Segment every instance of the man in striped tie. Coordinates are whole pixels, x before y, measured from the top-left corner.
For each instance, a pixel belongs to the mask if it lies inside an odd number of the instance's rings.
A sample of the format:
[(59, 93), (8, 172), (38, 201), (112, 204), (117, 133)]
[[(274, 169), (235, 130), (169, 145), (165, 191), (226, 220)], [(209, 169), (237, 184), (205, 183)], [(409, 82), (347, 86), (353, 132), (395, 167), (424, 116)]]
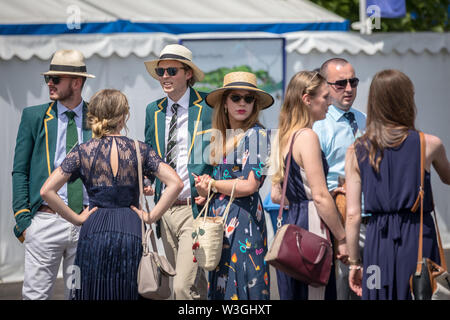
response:
[[(359, 136), (364, 132), (366, 119), (366, 115), (360, 111), (352, 107), (354, 101), (356, 97), (359, 80), (355, 75), (355, 71), (353, 67), (347, 60), (340, 58), (333, 58), (323, 63), (320, 69), (320, 73), (326, 79), (329, 86), (330, 105), (325, 119), (315, 123), (313, 129), (318, 135), (322, 150), (326, 157), (329, 167), (329, 171), (327, 177), (327, 184), (330, 192), (335, 197), (339, 194), (345, 194), (345, 190), (340, 182), (345, 174), (345, 157), (347, 149), (355, 140)], [(359, 297), (350, 290), (348, 282), (348, 266), (337, 260), (337, 270), (338, 270), (336, 282), (337, 290), (337, 300), (359, 299)], [(361, 239), (364, 239), (365, 232), (365, 227), (362, 223), (362, 228)]]
[[(184, 183), (184, 187), (177, 200), (158, 222), (157, 228), (160, 232), (167, 258), (176, 269), (173, 286), (175, 299), (206, 299), (207, 289), (206, 273), (195, 263), (192, 248), (192, 226), (193, 220), (198, 214), (201, 207), (201, 200), (198, 196), (194, 181), (194, 175), (212, 174), (212, 168), (203, 157), (203, 150), (209, 146), (212, 110), (204, 101), (206, 94), (192, 88), (195, 82), (203, 80), (204, 74), (192, 61), (192, 52), (182, 45), (174, 44), (165, 47), (162, 51), (159, 58), (145, 63), (147, 70), (154, 79), (158, 80), (166, 96), (149, 104), (146, 109), (145, 135), (146, 141), (159, 155), (163, 159), (174, 168)], [(156, 179), (155, 186), (155, 204), (159, 199), (165, 187)]]
[[(91, 139), (91, 131), (85, 125), (87, 105), (83, 100), (81, 94), (86, 78), (95, 78), (87, 72), (82, 53), (77, 50), (57, 50), (53, 56), (48, 72), (43, 73), (52, 102), (24, 108), (17, 136), (12, 176), (13, 186), (13, 207), (16, 224), (14, 231), (19, 240), (25, 244), (25, 257), (24, 278), (22, 294), (24, 299), (51, 299), (54, 282), (63, 259), (63, 273), (66, 285), (66, 299), (70, 291), (67, 282), (72, 273), (80, 227), (75, 226), (58, 215), (40, 196), (40, 189), (55, 168), (59, 167), (68, 152), (77, 144)], [(79, 214), (88, 204), (88, 197), (80, 179), (63, 186), (58, 193), (71, 209)]]

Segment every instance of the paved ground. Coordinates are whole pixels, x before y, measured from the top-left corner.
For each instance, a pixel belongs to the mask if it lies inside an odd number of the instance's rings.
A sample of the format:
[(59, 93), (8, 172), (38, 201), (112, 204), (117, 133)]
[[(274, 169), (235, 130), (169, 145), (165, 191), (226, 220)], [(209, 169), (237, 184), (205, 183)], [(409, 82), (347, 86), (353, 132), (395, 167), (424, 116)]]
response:
[[(16, 283), (12, 283), (0, 284), (0, 300), (21, 300), (22, 298), (21, 289), (22, 291), (22, 282), (18, 282)], [(278, 291), (276, 281), (276, 274), (273, 267), (270, 267), (271, 285), (271, 300), (279, 300)], [(64, 300), (64, 284), (63, 279), (57, 279), (54, 289), (54, 295), (53, 300)]]
[[(22, 281), (21, 282), (13, 283), (0, 284), (0, 300), (21, 300)], [(271, 300), (279, 300), (275, 269), (272, 267), (270, 267), (271, 293)], [(64, 283), (62, 279), (57, 279), (54, 289), (54, 300), (64, 300)], [(445, 253), (447, 262), (450, 263), (450, 249), (447, 249)]]

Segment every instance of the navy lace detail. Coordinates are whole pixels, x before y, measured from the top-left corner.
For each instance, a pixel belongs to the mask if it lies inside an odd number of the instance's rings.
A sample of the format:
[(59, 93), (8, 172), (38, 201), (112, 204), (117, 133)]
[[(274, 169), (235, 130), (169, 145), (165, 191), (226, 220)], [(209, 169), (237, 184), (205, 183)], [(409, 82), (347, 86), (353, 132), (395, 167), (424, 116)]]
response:
[[(133, 140), (126, 137), (109, 136), (101, 139), (94, 139), (73, 148), (61, 165), (61, 168), (64, 173), (71, 174), (69, 181), (73, 181), (77, 178), (81, 178), (89, 195), (90, 205), (110, 208), (119, 207), (127, 207), (132, 204), (137, 206), (139, 193), (136, 150)], [(159, 165), (162, 161), (155, 151), (149, 146), (143, 142), (139, 142), (143, 168), (143, 174), (153, 179), (153, 175), (158, 171)], [(111, 168), (110, 159), (111, 151), (114, 139), (116, 143), (118, 154), (118, 170), (115, 176)]]

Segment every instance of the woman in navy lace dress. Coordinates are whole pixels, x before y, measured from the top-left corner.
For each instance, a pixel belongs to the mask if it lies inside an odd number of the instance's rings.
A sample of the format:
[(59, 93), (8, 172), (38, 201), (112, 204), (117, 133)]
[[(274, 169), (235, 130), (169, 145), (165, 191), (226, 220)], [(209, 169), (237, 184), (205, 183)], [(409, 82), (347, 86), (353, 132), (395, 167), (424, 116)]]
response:
[[(129, 106), (126, 98), (120, 91), (109, 89), (97, 92), (90, 101), (88, 118), (95, 138), (73, 148), (61, 165), (48, 179), (41, 190), (42, 196), (54, 210), (58, 212), (66, 219), (76, 225), (82, 225), (77, 250), (75, 265), (79, 268), (81, 279), (77, 279), (75, 274), (75, 286), (72, 298), (83, 300), (133, 300), (139, 298), (137, 287), (137, 271), (142, 251), (141, 238), (141, 222), (140, 217), (150, 224), (158, 220), (177, 197), (182, 187), (182, 183), (174, 170), (160, 159), (153, 149), (143, 142), (139, 142), (144, 176), (156, 175), (166, 186), (165, 191), (159, 202), (149, 213), (139, 210), (139, 191), (137, 167), (137, 156), (134, 141), (120, 134), (129, 115)], [(72, 211), (56, 193), (68, 181), (72, 181), (80, 177), (89, 195), (90, 205), (79, 216)]]

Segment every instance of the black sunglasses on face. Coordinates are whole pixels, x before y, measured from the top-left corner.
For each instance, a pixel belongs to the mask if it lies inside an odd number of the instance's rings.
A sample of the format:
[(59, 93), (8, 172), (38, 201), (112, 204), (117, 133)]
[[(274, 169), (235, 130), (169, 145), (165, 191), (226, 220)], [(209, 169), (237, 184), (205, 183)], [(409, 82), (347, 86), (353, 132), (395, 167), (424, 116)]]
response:
[(238, 103), (242, 99), (244, 99), (245, 102), (249, 104), (253, 102), (255, 100), (255, 96), (251, 95), (247, 95), (243, 96), (235, 94), (234, 94), (230, 96), (230, 98), (234, 103)]
[(53, 83), (54, 84), (56, 85), (59, 84), (62, 78), (72, 78), (70, 77), (53, 76), (45, 75), (44, 78), (45, 82), (48, 84), (51, 79)]
[(181, 68), (175, 67), (170, 67), (166, 68), (158, 67), (159, 68), (155, 68), (155, 71), (158, 76), (162, 77), (165, 73), (166, 70), (169, 76), (175, 76), (177, 73), (179, 69), (186, 69), (182, 67)]
[(351, 88), (356, 88), (359, 82), (359, 79), (355, 77), (355, 78), (339, 80), (333, 83), (327, 81), (328, 84), (331, 85), (335, 85), (336, 87), (336, 89), (342, 89), (346, 88), (348, 82), (349, 83), (350, 83)]

